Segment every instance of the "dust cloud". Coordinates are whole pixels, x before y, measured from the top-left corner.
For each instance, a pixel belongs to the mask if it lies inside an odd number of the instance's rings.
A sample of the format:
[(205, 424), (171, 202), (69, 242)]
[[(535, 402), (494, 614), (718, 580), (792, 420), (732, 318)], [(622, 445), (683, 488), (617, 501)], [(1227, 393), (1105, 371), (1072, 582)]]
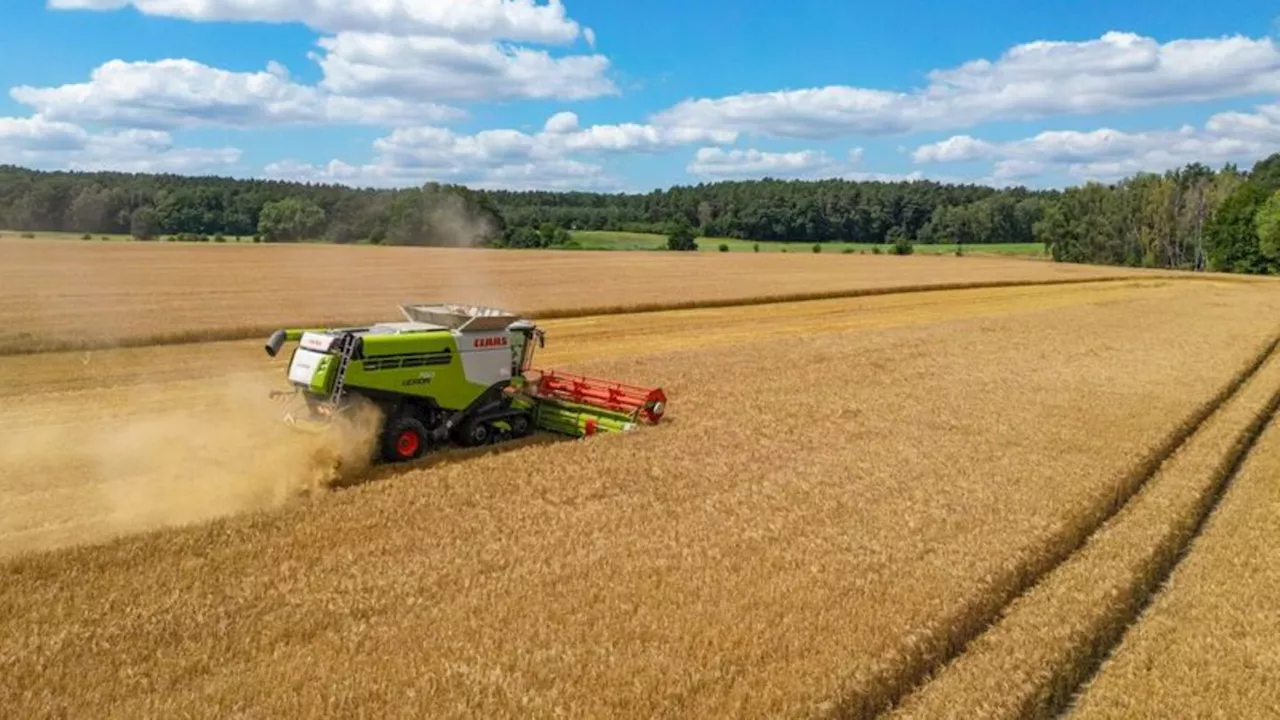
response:
[(497, 232), (494, 223), (482, 214), (471, 211), (462, 197), (452, 194), (443, 194), (437, 198), (425, 215), (426, 222), (431, 231), (431, 245), (443, 247), (473, 248), (482, 246)]
[(79, 420), (60, 428), (13, 434), (0, 440), (0, 556), (24, 550), (98, 541), (114, 536), (205, 521), (248, 512), (273, 509), (361, 476), (369, 469), (381, 417), (374, 406), (361, 406), (346, 420), (316, 434), (299, 431), (281, 422), (282, 405), (268, 396), (274, 386), (259, 378), (230, 378), (219, 393), (188, 406), (176, 405), (172, 396), (149, 397), (145, 390), (137, 395), (136, 408), (122, 408), (119, 417), (90, 422)]

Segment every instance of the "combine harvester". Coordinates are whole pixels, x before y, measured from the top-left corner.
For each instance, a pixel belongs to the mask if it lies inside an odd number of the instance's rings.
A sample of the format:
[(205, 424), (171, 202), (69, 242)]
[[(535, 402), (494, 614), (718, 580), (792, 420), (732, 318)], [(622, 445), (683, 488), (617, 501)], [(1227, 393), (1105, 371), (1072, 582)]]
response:
[(364, 399), (376, 405), (382, 412), (379, 452), (385, 462), (402, 462), (418, 459), (433, 449), (449, 446), (475, 447), (529, 436), (537, 429), (572, 437), (631, 431), (641, 424), (657, 424), (664, 414), (666, 401), (664, 391), (531, 367), (535, 348), (545, 346), (545, 333), (529, 320), (496, 308), (450, 304), (417, 304), (400, 306), (406, 320), (356, 328), (279, 330), (272, 334), (264, 349), (275, 358), (286, 342), (298, 342), (287, 369), (292, 392), (273, 392), (274, 397), (292, 400), (284, 420), (301, 429), (321, 431)]

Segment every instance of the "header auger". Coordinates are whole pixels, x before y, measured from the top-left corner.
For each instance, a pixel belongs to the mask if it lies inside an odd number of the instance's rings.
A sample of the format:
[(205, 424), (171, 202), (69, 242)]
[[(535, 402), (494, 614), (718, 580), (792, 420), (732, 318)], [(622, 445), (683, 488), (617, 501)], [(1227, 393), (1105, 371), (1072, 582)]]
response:
[(531, 321), (501, 309), (457, 304), (413, 304), (400, 306), (405, 321), (344, 328), (278, 330), (267, 340), (266, 353), (275, 358), (286, 342), (298, 342), (289, 362), (288, 377), (294, 391), (272, 393), (295, 401), (284, 420), (301, 429), (321, 429), (363, 400), (379, 407), (382, 417), (379, 441), (380, 458), (389, 462), (412, 461), (441, 446), (474, 447), (528, 436), (539, 430), (574, 437), (630, 431), (641, 425), (659, 423), (666, 409), (666, 396), (662, 390), (532, 367), (535, 349), (545, 346), (545, 333)]

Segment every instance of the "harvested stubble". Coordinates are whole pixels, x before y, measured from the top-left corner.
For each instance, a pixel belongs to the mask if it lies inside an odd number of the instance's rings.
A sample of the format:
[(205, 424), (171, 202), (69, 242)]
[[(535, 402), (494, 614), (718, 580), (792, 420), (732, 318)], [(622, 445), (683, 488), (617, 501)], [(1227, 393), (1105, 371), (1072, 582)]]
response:
[(1044, 718), (1057, 716), (1104, 658), (1174, 566), (1275, 409), (1276, 398), (1280, 396), (1280, 360), (1273, 345), (1260, 369), (1170, 457), (1132, 500), (1076, 553), (1008, 608), (1001, 619), (931, 681), (913, 694), (891, 718)]
[(438, 716), (768, 716), (821, 710), (825, 701), (854, 698), (874, 707), (952, 640), (957, 629), (1003, 604), (1012, 576), (1049, 550), (1047, 544), (1110, 497), (1114, 484), (1265, 343), (1277, 300), (1251, 291), (1188, 286), (1183, 294), (1020, 316), (762, 343), (583, 364), (581, 370), (666, 385), (675, 399), (668, 424), (638, 434), (535, 447), (408, 474), (289, 510), (15, 560), (5, 566), (0, 605), (0, 703), (18, 716), (57, 714), (127, 717), (152, 714), (370, 715), (418, 711)]
[[(18, 429), (0, 435), (0, 535), (0, 555), (105, 539), (120, 534), (210, 518), (287, 500), (282, 494), (251, 492), (255, 484), (280, 490), (313, 477), (305, 467), (289, 472), (266, 461), (251, 471), (234, 458), (252, 457), (257, 446), (274, 457), (301, 460), (308, 448), (294, 448), (295, 454), (280, 453), (275, 406), (260, 407), (270, 387), (283, 387), (285, 357), (267, 359), (260, 340), (1, 357), (0, 426)], [(781, 304), (747, 308), (717, 308), (557, 320), (543, 323), (550, 334), (550, 344), (538, 353), (539, 363), (553, 367), (617, 357), (637, 357), (681, 349), (787, 341), (792, 337), (1040, 311), (1086, 304), (1118, 304), (1141, 296), (1174, 298), (1185, 289), (1169, 279), (1115, 282), (957, 290)], [(179, 463), (193, 454), (207, 458), (209, 446), (229, 457), (227, 462), (188, 463), (179, 485), (206, 488), (171, 512), (165, 510), (175, 485), (162, 477), (164, 465), (139, 452), (139, 461), (123, 462), (130, 455), (120, 450), (150, 443), (164, 449), (158, 455)], [(147, 512), (137, 511), (135, 499), (157, 495)], [(259, 443), (227, 447), (232, 438), (259, 437)]]
[(83, 348), (245, 338), (288, 324), (362, 323), (387, 317), (400, 302), (435, 300), (493, 304), (545, 316), (579, 314), (589, 310), (880, 290), (906, 285), (1049, 281), (1132, 276), (1144, 271), (1053, 264), (994, 258), (770, 256), (743, 254), (610, 253), (293, 245), (195, 245), (35, 242), (0, 239), (0, 354)]
[(1280, 597), (1280, 571), (1275, 552), (1280, 543), (1280, 427), (1273, 420), (1238, 475), (1165, 586), (1076, 701), (1068, 717), (1080, 718), (1160, 719), (1178, 717), (1274, 718), (1280, 705), (1280, 622), (1275, 598)]

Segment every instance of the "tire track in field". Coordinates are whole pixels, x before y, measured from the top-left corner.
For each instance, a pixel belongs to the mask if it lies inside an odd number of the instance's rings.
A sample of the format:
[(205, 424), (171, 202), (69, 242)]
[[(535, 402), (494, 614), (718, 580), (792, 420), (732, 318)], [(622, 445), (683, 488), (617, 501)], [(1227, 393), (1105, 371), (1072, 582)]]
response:
[(951, 617), (943, 618), (914, 641), (909, 649), (883, 663), (878, 678), (865, 686), (879, 690), (834, 698), (821, 715), (834, 718), (859, 718), (880, 716), (899, 706), (913, 692), (925, 684), (932, 676), (964, 654), (972, 643), (994, 627), (1010, 606), (1074, 556), (1136, 496), (1158, 473), (1161, 467), (1195, 436), (1215, 414), (1230, 402), (1280, 350), (1280, 335), (1276, 335), (1216, 394), (1189, 415), (1128, 474), (1117, 481), (1115, 495), (1110, 502), (1087, 510), (1092, 514), (1067, 527), (1045, 545), (1045, 551), (1012, 568), (991, 582), (994, 593), (980, 597)]
[(967, 650), (912, 693), (890, 716), (897, 720), (940, 717), (1041, 718), (1054, 717), (1095, 672), (1175, 566), (1256, 439), (1275, 412), (1280, 392), (1280, 355), (1274, 352), (1257, 374), (1160, 468), (1158, 474), (1110, 521), (1091, 537), (1084, 547), (1011, 604), (992, 627), (968, 646)]
[(1115, 636), (1100, 638), (1098, 651), (1093, 662), (1082, 668), (1081, 676), (1068, 693), (1045, 716), (1068, 713), (1079, 692), (1095, 677), (1102, 666), (1122, 643), (1129, 630), (1135, 626), (1166, 586), (1174, 571), (1192, 551), (1196, 542), (1239, 476), (1242, 469), (1263, 435), (1280, 416), (1280, 392), (1276, 392), (1267, 406), (1251, 423), (1235, 448), (1225, 460), (1222, 474), (1216, 478), (1209, 496), (1195, 519), (1190, 533), (1178, 545), (1168, 560), (1154, 569), (1150, 587), (1129, 615), (1129, 621)]

